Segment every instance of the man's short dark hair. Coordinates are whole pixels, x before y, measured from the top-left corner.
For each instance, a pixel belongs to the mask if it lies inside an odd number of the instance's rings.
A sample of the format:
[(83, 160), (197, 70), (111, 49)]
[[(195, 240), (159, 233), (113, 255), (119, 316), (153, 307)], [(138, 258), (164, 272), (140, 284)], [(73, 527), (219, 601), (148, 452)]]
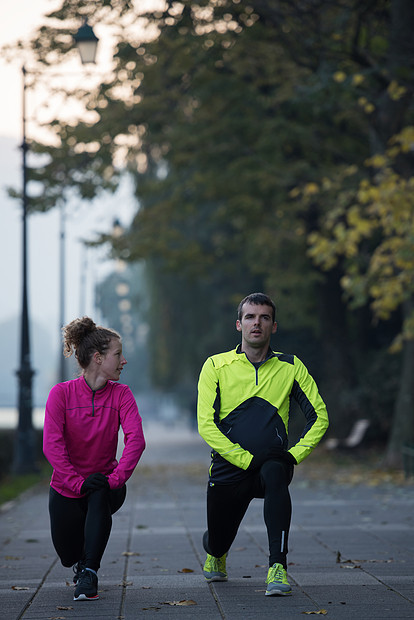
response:
[(275, 323), (275, 318), (276, 310), (275, 305), (272, 299), (267, 295), (263, 293), (252, 293), (245, 297), (240, 303), (238, 307), (238, 320), (241, 321), (242, 317), (243, 308), (244, 304), (249, 303), (257, 305), (269, 305), (272, 309), (272, 319)]

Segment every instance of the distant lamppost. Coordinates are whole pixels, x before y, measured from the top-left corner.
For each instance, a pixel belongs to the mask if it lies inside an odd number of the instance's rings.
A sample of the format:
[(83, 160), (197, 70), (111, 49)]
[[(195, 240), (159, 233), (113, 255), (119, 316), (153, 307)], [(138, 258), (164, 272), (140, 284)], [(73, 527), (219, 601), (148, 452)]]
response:
[[(60, 275), (59, 280), (60, 284), (59, 305), (59, 319), (60, 329), (65, 325), (65, 299), (66, 281), (65, 277), (66, 271), (66, 244), (65, 235), (66, 231), (65, 226), (65, 205), (63, 201), (60, 207), (60, 235), (59, 233), (60, 241)], [(66, 378), (66, 359), (62, 353), (60, 353), (59, 378), (59, 382), (64, 382)]]
[[(26, 137), (26, 90), (27, 86), (26, 77), (27, 71), (23, 65), (22, 70), (23, 83), (22, 104), (22, 242), (22, 302), (20, 348), (20, 366), (16, 373), (18, 377), (19, 386), (18, 399), (18, 426), (16, 436), (13, 464), (13, 472), (20, 474), (36, 471), (35, 446), (35, 436), (32, 418), (32, 380), (35, 373), (31, 366), (30, 345), (29, 316), (28, 304), (27, 233), (28, 200), (27, 191), (27, 159), (28, 145)], [(86, 20), (74, 38), (75, 42), (80, 54), (82, 64), (94, 63), (98, 40)], [(61, 236), (62, 243), (64, 243), (64, 232)]]
[(20, 367), (17, 373), (19, 384), (19, 391), (18, 404), (19, 416), (14, 455), (13, 470), (20, 474), (36, 471), (35, 460), (35, 439), (32, 421), (32, 380), (34, 372), (31, 366), (30, 355), (30, 336), (29, 332), (27, 255), (27, 213), (28, 209), (27, 186), (27, 157), (28, 145), (26, 139), (26, 70), (23, 65), (22, 70), (23, 83), (22, 110), (22, 130), (23, 136), (21, 148), (22, 152), (22, 284), (22, 300), (20, 354)]

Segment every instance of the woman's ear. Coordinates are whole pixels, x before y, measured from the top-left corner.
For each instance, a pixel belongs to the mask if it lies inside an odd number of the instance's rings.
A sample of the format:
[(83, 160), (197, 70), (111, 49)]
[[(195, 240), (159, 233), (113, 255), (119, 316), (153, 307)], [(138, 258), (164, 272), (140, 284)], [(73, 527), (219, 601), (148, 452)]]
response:
[(93, 359), (97, 364), (101, 364), (102, 362), (102, 355), (97, 351), (95, 351), (93, 355)]

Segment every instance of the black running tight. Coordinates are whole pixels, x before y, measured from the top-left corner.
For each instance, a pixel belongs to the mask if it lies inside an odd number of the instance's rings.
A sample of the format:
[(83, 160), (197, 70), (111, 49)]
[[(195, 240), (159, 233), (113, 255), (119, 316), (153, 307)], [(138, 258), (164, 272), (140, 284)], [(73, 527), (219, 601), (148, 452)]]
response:
[(230, 549), (242, 520), (250, 503), (253, 498), (264, 498), (264, 520), (267, 528), (269, 547), (269, 567), (277, 562), (282, 564), (286, 569), (288, 546), (288, 539), (292, 510), (290, 494), (288, 487), (293, 475), (293, 467), (281, 461), (270, 460), (264, 463), (260, 470), (243, 480), (232, 484), (209, 486), (207, 492), (207, 520), (208, 530), (204, 536), (203, 542), (206, 552), (216, 557), (220, 557)]
[(97, 571), (108, 541), (112, 525), (112, 516), (124, 503), (126, 495), (126, 485), (119, 489), (113, 490), (99, 489), (81, 498), (70, 498), (63, 496), (50, 487), (49, 508), (52, 541), (63, 566), (69, 567), (81, 561), (89, 568)]

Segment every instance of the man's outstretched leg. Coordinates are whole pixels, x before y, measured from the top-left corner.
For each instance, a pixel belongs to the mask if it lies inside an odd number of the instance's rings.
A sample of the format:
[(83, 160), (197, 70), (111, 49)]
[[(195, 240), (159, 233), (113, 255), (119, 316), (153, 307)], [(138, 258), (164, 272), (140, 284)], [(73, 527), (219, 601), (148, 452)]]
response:
[(208, 486), (207, 497), (207, 522), (208, 528), (203, 537), (203, 545), (207, 555), (203, 569), (203, 573), (207, 581), (227, 581), (226, 558), (237, 532), (242, 519), (252, 498), (249, 485), (243, 481), (232, 485), (218, 485)]

